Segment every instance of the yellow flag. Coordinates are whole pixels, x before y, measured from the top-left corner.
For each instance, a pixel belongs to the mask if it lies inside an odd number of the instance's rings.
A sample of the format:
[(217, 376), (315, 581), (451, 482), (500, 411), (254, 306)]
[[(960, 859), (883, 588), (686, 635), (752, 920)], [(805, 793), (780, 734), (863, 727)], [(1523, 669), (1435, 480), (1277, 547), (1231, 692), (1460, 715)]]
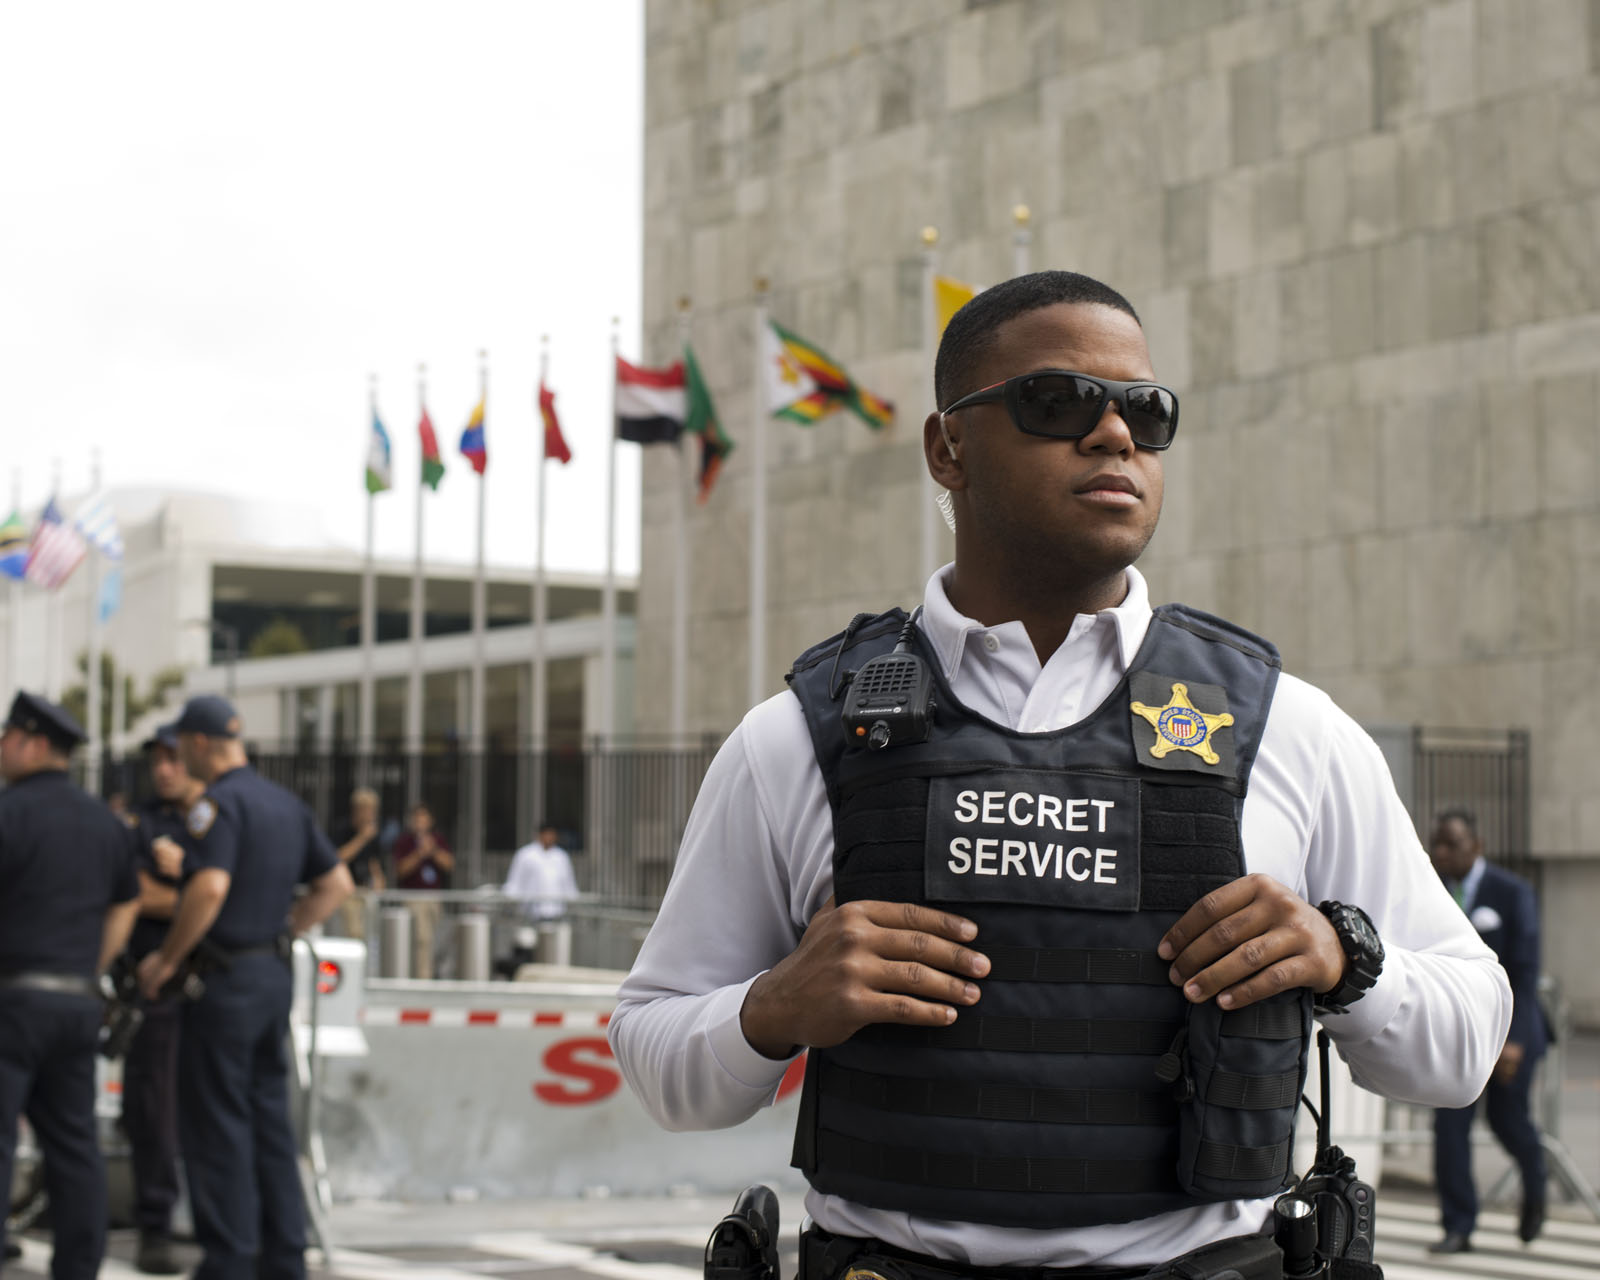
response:
[(939, 275), (933, 275), (933, 294), (938, 338), (942, 338), (943, 333), (954, 313), (981, 290), (981, 286), (973, 286)]

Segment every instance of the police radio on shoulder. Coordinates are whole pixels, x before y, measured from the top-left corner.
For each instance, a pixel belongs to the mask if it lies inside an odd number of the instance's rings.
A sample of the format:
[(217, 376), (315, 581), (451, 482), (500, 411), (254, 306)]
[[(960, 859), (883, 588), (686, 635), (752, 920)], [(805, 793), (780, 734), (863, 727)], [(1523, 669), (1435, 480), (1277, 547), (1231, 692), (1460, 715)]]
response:
[(1344, 975), (1339, 985), (1317, 998), (1314, 1007), (1317, 1014), (1343, 1014), (1373, 986), (1381, 973), (1385, 955), (1384, 948), (1370, 919), (1360, 907), (1325, 899), (1318, 908), (1333, 926), (1347, 959)]
[[(933, 679), (923, 657), (910, 649), (920, 609), (903, 624), (894, 651), (874, 657), (849, 676), (842, 717), (849, 741), (862, 743), (872, 750), (928, 740), (934, 716)], [(851, 635), (847, 629), (841, 651)]]

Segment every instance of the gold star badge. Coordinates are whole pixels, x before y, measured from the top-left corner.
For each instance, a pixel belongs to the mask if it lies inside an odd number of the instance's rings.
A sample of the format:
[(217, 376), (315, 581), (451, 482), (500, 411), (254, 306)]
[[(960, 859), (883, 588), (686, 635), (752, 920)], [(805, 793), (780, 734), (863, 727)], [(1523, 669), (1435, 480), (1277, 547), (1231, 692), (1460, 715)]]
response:
[(1209, 764), (1217, 764), (1221, 761), (1211, 744), (1210, 739), (1216, 730), (1234, 724), (1234, 717), (1229, 713), (1214, 715), (1205, 713), (1194, 706), (1190, 699), (1187, 685), (1174, 681), (1169, 702), (1163, 706), (1153, 706), (1137, 701), (1131, 702), (1131, 710), (1149, 722), (1156, 731), (1156, 740), (1151, 748), (1152, 757), (1159, 759), (1176, 750), (1190, 751)]

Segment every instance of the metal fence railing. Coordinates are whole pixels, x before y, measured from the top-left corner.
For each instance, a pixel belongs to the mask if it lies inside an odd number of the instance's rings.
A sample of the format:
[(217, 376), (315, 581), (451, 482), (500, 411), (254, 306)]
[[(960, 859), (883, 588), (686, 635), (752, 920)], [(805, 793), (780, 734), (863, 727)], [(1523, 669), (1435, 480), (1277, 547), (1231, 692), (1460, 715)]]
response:
[[(556, 827), (584, 893), (610, 902), (656, 904), (664, 892), (693, 799), (719, 744), (709, 741), (689, 748), (578, 746), (475, 753), (453, 750), (420, 752), (251, 752), (256, 769), (306, 800), (323, 829), (331, 831), (347, 812), (350, 793), (359, 785), (377, 791), (386, 848), (400, 831), (411, 802), (421, 799), (431, 810), (437, 831), (458, 857), (450, 888), (469, 889), (502, 883), (512, 855), (545, 821)], [(101, 773), (102, 795), (120, 792), (134, 803), (148, 795), (151, 788), (142, 758), (106, 756)]]
[(1530, 734), (1524, 730), (1418, 729), (1413, 730), (1411, 811), (1420, 836), (1426, 844), (1437, 814), (1449, 808), (1464, 808), (1474, 813), (1487, 857), (1540, 887), (1540, 869), (1531, 847), (1531, 806), (1529, 768)]
[(479, 982), (514, 977), (524, 964), (556, 965), (561, 968), (624, 970), (630, 967), (655, 914), (653, 906), (622, 907), (586, 895), (569, 902), (544, 903), (508, 897), (491, 889), (476, 891), (361, 891), (325, 927), (332, 932), (365, 939), (369, 959), (366, 971), (368, 986), (391, 981), (450, 980)]
[[(397, 835), (411, 801), (421, 799), (432, 809), (437, 831), (457, 855), (457, 868), (447, 889), (470, 890), (504, 883), (511, 856), (545, 820), (556, 826), (586, 898), (621, 906), (655, 908), (666, 889), (691, 806), (719, 743), (712, 738), (691, 747), (606, 746), (598, 742), (473, 753), (452, 748), (423, 751), (251, 751), (256, 768), (304, 798), (327, 831), (345, 815), (351, 790), (362, 784), (378, 792), (387, 845)], [(1411, 730), (1408, 753), (1403, 730), (1390, 757), (1398, 784), (1424, 842), (1439, 810), (1461, 805), (1475, 811), (1487, 854), (1540, 887), (1539, 863), (1532, 857), (1528, 733), (1521, 730), (1418, 729)], [(140, 756), (106, 756), (101, 773), (102, 794), (120, 791), (134, 801), (150, 791), (147, 774)]]

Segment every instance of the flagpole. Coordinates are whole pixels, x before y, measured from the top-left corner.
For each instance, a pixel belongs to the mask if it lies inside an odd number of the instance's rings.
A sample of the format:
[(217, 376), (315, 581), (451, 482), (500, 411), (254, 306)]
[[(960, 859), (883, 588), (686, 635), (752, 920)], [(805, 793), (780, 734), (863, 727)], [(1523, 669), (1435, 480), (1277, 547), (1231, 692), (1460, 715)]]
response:
[[(0, 690), (0, 694), (9, 699), (20, 687), (20, 675), (21, 667), (20, 654), (21, 628), (19, 615), (21, 602), (21, 581), (16, 578), (8, 578), (7, 589), (7, 616), (8, 638), (4, 660), (5, 685)], [(11, 511), (21, 520), (21, 498), (22, 490), (21, 467), (14, 466), (12, 470)]]
[(538, 389), (539, 404), (537, 436), (537, 513), (535, 569), (533, 587), (533, 650), (530, 731), (530, 752), (533, 762), (532, 784), (530, 788), (533, 822), (542, 823), (546, 820), (544, 795), (548, 730), (546, 632), (548, 609), (546, 556), (547, 468), (547, 426), (544, 420), (543, 399), (548, 373), (548, 334), (541, 335)]
[[(485, 555), (486, 520), (486, 464), (478, 479), (478, 509), (475, 575), (472, 600), (473, 650), (470, 693), (471, 697), (469, 743), (472, 758), (471, 773), (472, 784), (469, 804), (473, 871), (481, 871), (484, 839), (483, 756), (486, 738), (486, 578)], [(480, 350), (480, 403), (483, 408), (483, 424), (486, 433), (487, 415), (487, 351)]]
[(1013, 276), (1027, 275), (1031, 270), (1031, 247), (1032, 235), (1030, 227), (1031, 212), (1026, 204), (1018, 203), (1013, 210), (1013, 216), (1015, 227), (1013, 235)]
[(126, 686), (128, 677), (119, 664), (114, 664), (113, 673), (111, 719), (111, 731), (108, 745), (113, 756), (120, 758), (123, 753), (123, 738), (127, 727)]
[[(62, 603), (60, 587), (49, 592), (47, 599), (46, 631), (48, 642), (46, 656), (46, 698), (53, 702), (60, 702), (64, 672)], [(57, 458), (52, 461), (52, 480), (51, 497), (53, 501), (59, 498), (62, 475), (62, 462)]]
[(768, 407), (765, 402), (766, 377), (763, 356), (768, 317), (766, 301), (768, 282), (764, 276), (755, 279), (753, 416), (752, 431), (752, 489), (750, 545), (750, 593), (748, 703), (752, 708), (761, 701), (765, 692), (766, 612), (767, 477), (766, 471)]
[[(420, 457), (416, 475), (413, 570), (411, 583), (409, 628), (410, 660), (407, 681), (406, 717), (407, 789), (408, 806), (421, 800), (420, 755), (423, 749), (424, 711), (423, 647), (425, 626), (424, 525), (425, 520), (423, 461)], [(420, 425), (426, 413), (425, 364), (418, 362), (417, 373), (419, 452), (422, 447)]]
[[(101, 728), (101, 670), (103, 639), (99, 614), (100, 554), (98, 547), (91, 545), (88, 549), (90, 572), (87, 594), (88, 657), (86, 675), (86, 700), (88, 747), (85, 775), (86, 789), (92, 794), (99, 795), (101, 776), (101, 754), (103, 743)], [(101, 481), (100, 451), (96, 447), (91, 454), (90, 502), (97, 502)]]
[[(937, 271), (937, 246), (939, 235), (937, 228), (931, 225), (924, 228), (921, 234), (922, 243), (923, 289), (921, 323), (926, 375), (930, 387), (936, 359), (937, 323), (934, 295), (934, 278)], [(939, 567), (936, 519), (938, 487), (931, 476), (923, 449), (915, 450), (922, 494), (920, 514), (921, 576), (924, 584)]]
[(606, 558), (603, 598), (602, 677), (600, 728), (606, 747), (611, 745), (615, 730), (616, 624), (615, 544), (616, 472), (616, 371), (619, 354), (619, 318), (613, 316), (611, 338), (612, 405), (607, 456)]
[[(375, 720), (374, 695), (375, 585), (374, 546), (375, 522), (375, 493), (368, 483), (366, 497), (365, 550), (361, 588), (360, 634), (361, 658), (357, 738), (358, 770), (364, 781), (373, 748)], [(369, 406), (373, 425), (378, 421), (377, 398), (378, 376), (374, 373), (369, 378)], [(373, 441), (374, 426), (369, 425), (369, 459)]]
[[(684, 746), (687, 716), (687, 676), (689, 637), (688, 616), (691, 562), (687, 524), (687, 494), (694, 471), (692, 446), (686, 442), (686, 433), (680, 432), (678, 440), (678, 470), (673, 487), (673, 521), (676, 561), (672, 626), (672, 655), (670, 733), (674, 749)], [(691, 298), (684, 296), (679, 299), (679, 345), (684, 359), (690, 346), (693, 318)]]

